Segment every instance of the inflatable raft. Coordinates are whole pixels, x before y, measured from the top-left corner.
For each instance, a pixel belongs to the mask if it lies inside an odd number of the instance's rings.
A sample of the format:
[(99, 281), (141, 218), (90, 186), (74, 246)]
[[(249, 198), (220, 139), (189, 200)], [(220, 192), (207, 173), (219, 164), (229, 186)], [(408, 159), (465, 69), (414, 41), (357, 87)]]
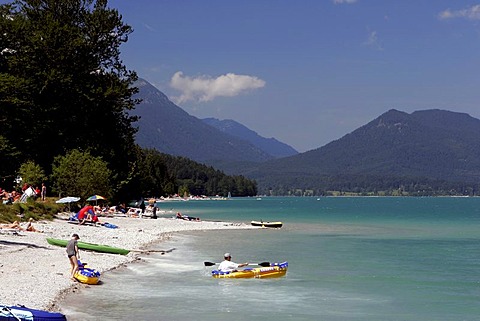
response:
[(97, 270), (90, 268), (85, 264), (80, 263), (79, 261), (79, 271), (75, 273), (74, 278), (75, 276), (75, 279), (82, 283), (93, 285), (98, 284), (99, 280), (100, 274)]
[(273, 278), (285, 276), (287, 272), (288, 266), (288, 262), (284, 262), (280, 263), (273, 263), (268, 267), (248, 268), (240, 270), (233, 272), (224, 272), (217, 270), (212, 270), (212, 276), (215, 278)]
[(27, 308), (23, 306), (8, 306), (0, 304), (0, 320), (27, 321), (33, 321), (37, 320), (42, 321), (67, 321), (66, 316), (60, 313), (46, 311)]

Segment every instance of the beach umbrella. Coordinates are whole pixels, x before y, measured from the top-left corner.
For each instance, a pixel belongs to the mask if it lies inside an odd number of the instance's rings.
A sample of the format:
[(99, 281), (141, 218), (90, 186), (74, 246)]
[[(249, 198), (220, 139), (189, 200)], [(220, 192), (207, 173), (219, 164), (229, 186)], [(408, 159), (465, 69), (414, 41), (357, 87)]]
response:
[(91, 196), (85, 200), (88, 201), (95, 201), (96, 206), (97, 205), (97, 201), (100, 200), (105, 200), (106, 198), (102, 196), (98, 195), (93, 195)]
[(69, 209), (69, 213), (71, 211), (70, 208), (70, 204), (76, 202), (80, 200), (80, 197), (65, 197), (56, 201), (56, 203), (63, 204), (68, 204)]
[(105, 197), (98, 195), (94, 195), (90, 196), (88, 199), (87, 197), (87, 201), (92, 201), (103, 200), (107, 199)]

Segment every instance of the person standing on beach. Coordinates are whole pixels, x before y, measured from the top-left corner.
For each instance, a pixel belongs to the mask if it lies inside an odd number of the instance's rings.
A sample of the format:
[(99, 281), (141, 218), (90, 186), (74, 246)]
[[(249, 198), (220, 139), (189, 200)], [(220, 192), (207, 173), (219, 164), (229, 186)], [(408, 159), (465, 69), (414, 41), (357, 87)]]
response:
[(74, 275), (75, 277), (75, 274), (78, 270), (79, 266), (78, 265), (78, 261), (80, 258), (77, 242), (79, 238), (78, 234), (73, 234), (72, 237), (67, 244), (66, 250), (71, 266), (71, 272), (70, 279), (75, 280)]
[(248, 263), (244, 263), (238, 264), (231, 261), (231, 257), (230, 253), (225, 253), (224, 256), (224, 261), (221, 262), (218, 268), (218, 270), (222, 271), (223, 272), (233, 272), (237, 271), (237, 269), (241, 267), (248, 266)]
[(41, 200), (44, 201), (45, 201), (47, 189), (45, 183), (42, 183), (41, 194)]

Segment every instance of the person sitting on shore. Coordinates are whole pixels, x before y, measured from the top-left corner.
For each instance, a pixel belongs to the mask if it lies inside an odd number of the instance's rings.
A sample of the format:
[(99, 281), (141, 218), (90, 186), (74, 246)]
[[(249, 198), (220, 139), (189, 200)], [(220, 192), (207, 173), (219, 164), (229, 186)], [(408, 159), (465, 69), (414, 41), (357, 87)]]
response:
[(127, 209), (125, 204), (123, 203), (121, 204), (120, 204), (116, 207), (116, 211), (120, 212), (121, 213), (125, 214), (127, 213)]
[(141, 212), (142, 213), (140, 208), (135, 208), (131, 207), (133, 208), (129, 208), (127, 212), (126, 211), (127, 216), (134, 218), (136, 218), (140, 217)]
[(223, 272), (236, 272), (238, 268), (246, 266), (248, 266), (248, 262), (244, 263), (238, 264), (231, 261), (231, 257), (230, 253), (225, 253), (224, 256), (224, 261), (221, 262), (218, 268), (218, 270), (222, 271)]
[(85, 224), (86, 223), (93, 222), (93, 217), (95, 214), (93, 206), (89, 205), (86, 206), (84, 206), (79, 212), (78, 211), (77, 218), (79, 222), (79, 225)]
[(25, 230), (27, 231), (43, 233), (43, 231), (40, 231), (35, 228), (32, 223), (33, 223), (33, 218), (30, 218), (27, 225), (26, 224)]
[(11, 192), (11, 197), (13, 200), (12, 202), (14, 203), (19, 201), (21, 197), (20, 193), (18, 193), (18, 192), (14, 190), (14, 191)]
[(4, 197), (2, 198), (3, 204), (7, 205), (11, 205), (13, 202), (13, 198), (12, 193), (10, 193), (6, 191), (4, 191)]

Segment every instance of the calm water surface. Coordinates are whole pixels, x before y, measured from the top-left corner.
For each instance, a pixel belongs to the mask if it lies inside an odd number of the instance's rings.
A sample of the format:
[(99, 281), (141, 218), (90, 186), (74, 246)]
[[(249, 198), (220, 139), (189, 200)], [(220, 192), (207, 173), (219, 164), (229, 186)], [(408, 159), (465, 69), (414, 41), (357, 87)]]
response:
[[(70, 320), (251, 320), (255, 319), (270, 320), (480, 320), (480, 198), (263, 198), (259, 200), (247, 198), (224, 201), (199, 201), (160, 203), (161, 209), (177, 211), (206, 220), (221, 220), (246, 223), (251, 220), (284, 221), (284, 227), (278, 230), (214, 231), (176, 234), (171, 240), (157, 245), (158, 249), (177, 248), (168, 255), (144, 255), (145, 262), (132, 264), (125, 268), (106, 273), (102, 277), (103, 285), (89, 287), (69, 297), (61, 305)], [(203, 261), (219, 262), (224, 252), (231, 252), (236, 262), (288, 261), (290, 266), (286, 277), (278, 279), (226, 280), (213, 279), (210, 275), (211, 268), (204, 268)]]

